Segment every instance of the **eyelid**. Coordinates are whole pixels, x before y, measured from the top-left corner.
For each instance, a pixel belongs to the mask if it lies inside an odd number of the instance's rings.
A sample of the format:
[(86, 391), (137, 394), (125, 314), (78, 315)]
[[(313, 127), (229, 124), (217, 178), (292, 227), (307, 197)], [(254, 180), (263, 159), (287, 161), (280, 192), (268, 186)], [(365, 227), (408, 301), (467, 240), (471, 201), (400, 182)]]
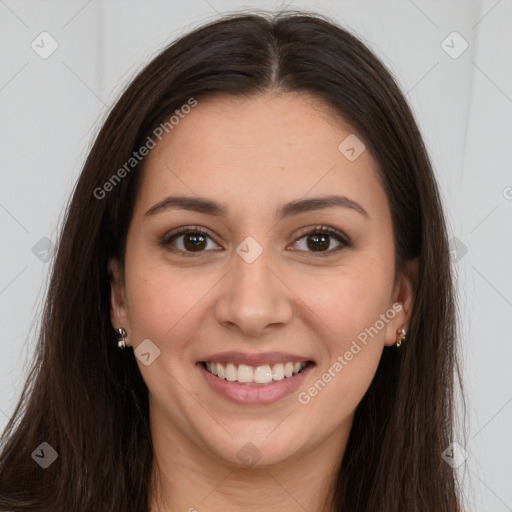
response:
[(346, 234), (339, 230), (333, 227), (328, 225), (323, 224), (321, 225), (309, 226), (301, 229), (301, 230), (297, 236), (297, 240), (307, 235), (312, 234), (319, 232), (339, 237), (345, 244), (350, 245), (350, 238)]
[(160, 242), (161, 245), (166, 246), (170, 243), (172, 238), (176, 236), (182, 236), (189, 233), (195, 233), (203, 235), (208, 237), (214, 241), (217, 245), (221, 245), (216, 242), (215, 238), (209, 231), (204, 228), (200, 226), (191, 225), (189, 226), (183, 226), (175, 229), (165, 234), (162, 238)]

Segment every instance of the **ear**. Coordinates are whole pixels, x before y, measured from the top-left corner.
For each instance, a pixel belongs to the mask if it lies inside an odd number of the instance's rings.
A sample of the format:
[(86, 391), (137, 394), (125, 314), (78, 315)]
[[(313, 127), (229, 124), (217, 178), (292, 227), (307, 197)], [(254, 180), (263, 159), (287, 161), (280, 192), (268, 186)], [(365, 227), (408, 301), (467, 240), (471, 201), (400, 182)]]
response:
[(390, 320), (387, 326), (385, 340), (385, 346), (391, 346), (395, 344), (397, 336), (397, 330), (401, 328), (408, 332), (410, 320), (412, 313), (416, 294), (419, 264), (419, 257), (405, 262), (404, 267), (397, 280), (393, 293), (392, 302), (390, 305), (392, 310), (396, 312), (395, 316)]
[(111, 289), (110, 312), (111, 321), (113, 328), (117, 331), (120, 327), (124, 328), (127, 333), (125, 340), (127, 346), (130, 345), (129, 338), (131, 331), (130, 321), (127, 306), (123, 272), (120, 264), (117, 259), (110, 259), (108, 267), (110, 275)]

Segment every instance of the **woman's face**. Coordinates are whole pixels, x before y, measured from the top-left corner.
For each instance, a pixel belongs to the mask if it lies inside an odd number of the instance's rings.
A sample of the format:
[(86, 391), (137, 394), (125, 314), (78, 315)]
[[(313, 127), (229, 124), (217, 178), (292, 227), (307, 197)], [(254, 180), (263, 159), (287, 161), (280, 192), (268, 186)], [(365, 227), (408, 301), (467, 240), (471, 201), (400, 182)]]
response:
[[(390, 209), (370, 154), (352, 134), (351, 130), (315, 96), (288, 93), (263, 95), (249, 99), (220, 96), (199, 101), (148, 155), (127, 239), (124, 275), (113, 260), (112, 323), (127, 330), (127, 344), (136, 349), (137, 363), (149, 390), (152, 429), (166, 432), (183, 445), (232, 464), (270, 464), (295, 460), (323, 444), (347, 437), (355, 410), (374, 377), (384, 346), (395, 344), (397, 328), (407, 328), (412, 304), (411, 282), (403, 275), (394, 280), (394, 246)], [(208, 372), (202, 362), (220, 362), (228, 381)], [(311, 362), (298, 376), (282, 376), (295, 362)], [(333, 231), (322, 234), (322, 226)]]

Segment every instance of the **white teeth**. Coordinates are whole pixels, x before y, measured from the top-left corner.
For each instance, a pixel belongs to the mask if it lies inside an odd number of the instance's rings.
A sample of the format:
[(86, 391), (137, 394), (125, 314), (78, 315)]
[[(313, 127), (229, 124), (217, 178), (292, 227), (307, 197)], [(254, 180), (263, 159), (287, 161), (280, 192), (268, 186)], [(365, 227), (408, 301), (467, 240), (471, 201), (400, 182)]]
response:
[(239, 365), (238, 370), (238, 378), (237, 380), (242, 383), (248, 383), (253, 382), (253, 379), (254, 371), (252, 367), (247, 365)]
[(276, 381), (281, 381), (284, 377), (284, 368), (283, 364), (275, 364), (272, 368), (272, 379)]
[(207, 368), (212, 374), (217, 376), (217, 365), (214, 363), (206, 363)]
[(230, 363), (228, 363), (226, 367), (226, 373), (225, 371), (226, 380), (233, 382), (237, 380), (237, 369), (234, 364)]
[(272, 381), (272, 373), (269, 365), (265, 365), (263, 366), (258, 366), (254, 371), (254, 382), (259, 383), (268, 383)]
[(273, 381), (279, 381), (297, 374), (304, 369), (307, 363), (299, 362), (276, 363), (272, 367), (269, 365), (263, 365), (255, 367), (243, 364), (237, 366), (232, 363), (222, 364), (221, 363), (207, 362), (206, 367), (209, 372), (221, 378), (229, 381), (249, 384), (253, 383), (262, 384), (267, 384)]

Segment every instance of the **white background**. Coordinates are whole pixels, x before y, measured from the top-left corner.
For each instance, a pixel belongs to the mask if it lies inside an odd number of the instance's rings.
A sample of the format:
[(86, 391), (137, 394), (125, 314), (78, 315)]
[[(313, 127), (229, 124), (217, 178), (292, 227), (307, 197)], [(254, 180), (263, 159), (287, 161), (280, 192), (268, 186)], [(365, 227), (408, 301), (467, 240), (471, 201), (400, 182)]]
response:
[[(512, 58), (512, 4), (511, 0), (467, 1), (304, 1), (288, 2), (288, 8), (308, 9), (330, 16), (359, 35), (393, 71), (413, 108), (433, 160), (450, 221), (450, 237), (458, 238), (458, 261), (452, 265), (458, 274), (459, 303), (469, 420), (466, 449), (470, 457), (459, 467), (466, 484), (470, 509), (480, 512), (512, 512), (512, 369), (512, 271)], [(92, 139), (110, 107), (128, 81), (151, 57), (177, 36), (225, 12), (250, 8), (284, 8), (284, 2), (243, 3), (235, 0), (151, 1), (46, 1), (0, 0), (0, 238), (1, 242), (0, 289), (0, 429), (14, 409), (36, 341), (38, 321), (51, 260), (43, 263), (31, 250), (44, 236), (54, 241), (61, 216)], [(469, 43), (469, 48), (455, 60), (446, 53), (440, 44), (455, 30)], [(30, 45), (45, 30), (58, 42), (58, 49), (45, 60)], [(460, 49), (456, 40), (447, 43)]]

